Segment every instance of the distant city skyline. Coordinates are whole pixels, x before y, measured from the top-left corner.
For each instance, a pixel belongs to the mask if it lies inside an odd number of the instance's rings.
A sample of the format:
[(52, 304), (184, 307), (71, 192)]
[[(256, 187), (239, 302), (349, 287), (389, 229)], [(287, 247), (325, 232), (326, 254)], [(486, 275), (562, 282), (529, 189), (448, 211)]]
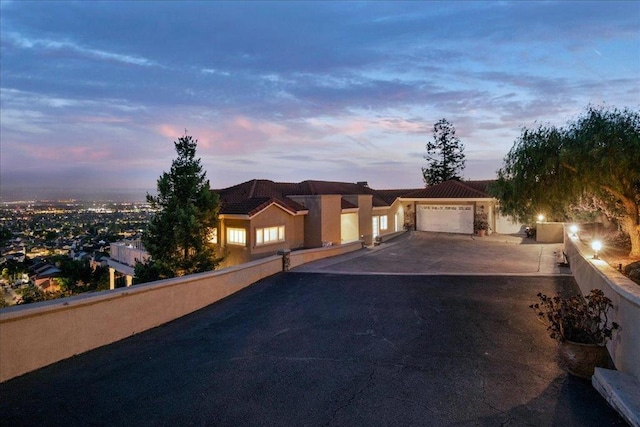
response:
[(187, 132), (199, 141), (198, 154), (213, 188), (223, 188), (255, 178), (294, 183), (305, 180), (366, 181), (375, 189), (422, 187), (425, 146), (432, 137), (432, 124), (445, 117), (453, 124), (466, 148), (465, 179), (492, 179), (522, 128), (544, 123), (561, 126), (583, 113), (589, 104), (640, 109), (640, 3), (628, 1), (474, 2), (42, 2), (0, 1), (0, 194), (2, 200), (80, 198), (143, 201), (146, 192), (154, 192), (157, 178), (170, 167), (175, 154), (173, 142)]

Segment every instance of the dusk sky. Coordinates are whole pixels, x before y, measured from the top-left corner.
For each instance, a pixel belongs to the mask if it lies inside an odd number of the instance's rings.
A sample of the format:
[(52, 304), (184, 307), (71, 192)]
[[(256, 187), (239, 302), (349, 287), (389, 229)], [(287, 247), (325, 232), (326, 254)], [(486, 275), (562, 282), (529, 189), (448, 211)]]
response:
[(199, 141), (198, 152), (213, 188), (222, 188), (256, 178), (295, 182), (311, 179), (353, 182), (366, 181), (374, 188), (422, 188), (425, 145), (432, 137), (433, 123), (447, 117), (466, 147), (465, 179), (492, 179), (523, 127), (544, 123), (562, 126), (585, 111), (587, 105), (640, 108), (640, 2), (553, 1), (513, 2), (168, 2), (72, 2), (1, 1), (0, 6), (0, 140), (0, 191), (3, 202), (17, 198), (96, 197), (122, 191), (141, 201), (147, 191), (154, 192), (157, 178), (169, 169), (175, 154), (173, 142), (187, 131)]

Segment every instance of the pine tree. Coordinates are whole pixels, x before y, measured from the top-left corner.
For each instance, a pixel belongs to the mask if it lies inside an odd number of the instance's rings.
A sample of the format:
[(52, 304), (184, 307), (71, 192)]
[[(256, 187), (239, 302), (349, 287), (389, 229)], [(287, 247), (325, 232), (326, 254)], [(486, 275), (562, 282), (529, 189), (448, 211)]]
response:
[(147, 202), (157, 211), (152, 217), (142, 238), (142, 242), (152, 259), (144, 264), (139, 263), (136, 267), (136, 283), (158, 279), (185, 275), (214, 269), (221, 259), (216, 258), (215, 245), (210, 242), (210, 236), (217, 223), (219, 205), (218, 196), (211, 189), (199, 159), (195, 159), (197, 141), (186, 135), (174, 143), (178, 156), (173, 160), (170, 172), (164, 172), (157, 181), (157, 196), (147, 195)]
[(464, 169), (465, 163), (464, 146), (459, 139), (455, 135), (455, 127), (444, 118), (434, 124), (433, 133), (433, 142), (428, 142), (426, 146), (427, 153), (424, 157), (427, 161), (428, 167), (422, 168), (423, 180), (427, 186), (436, 184), (453, 179), (461, 179), (459, 173)]

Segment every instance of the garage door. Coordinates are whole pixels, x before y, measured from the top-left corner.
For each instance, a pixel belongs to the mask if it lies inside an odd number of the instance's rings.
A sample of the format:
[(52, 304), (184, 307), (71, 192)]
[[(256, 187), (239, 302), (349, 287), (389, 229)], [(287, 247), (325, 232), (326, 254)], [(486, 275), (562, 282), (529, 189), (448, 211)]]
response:
[(417, 230), (424, 231), (443, 232), (456, 233), (473, 234), (473, 207), (468, 205), (417, 205)]

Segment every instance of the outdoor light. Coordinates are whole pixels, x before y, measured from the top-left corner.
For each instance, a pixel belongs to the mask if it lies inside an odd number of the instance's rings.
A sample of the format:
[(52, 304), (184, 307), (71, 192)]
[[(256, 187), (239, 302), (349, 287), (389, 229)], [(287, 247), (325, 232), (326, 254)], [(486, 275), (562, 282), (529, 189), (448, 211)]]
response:
[(545, 218), (543, 214), (539, 214), (538, 217), (537, 216), (539, 222), (545, 221), (544, 220)]
[(574, 235), (574, 238), (577, 234), (578, 230), (578, 226), (574, 224), (570, 226), (570, 231), (573, 237)]
[(594, 251), (593, 259), (599, 259), (598, 254), (598, 253), (602, 248), (602, 243), (598, 240), (596, 240), (592, 242), (591, 246)]

